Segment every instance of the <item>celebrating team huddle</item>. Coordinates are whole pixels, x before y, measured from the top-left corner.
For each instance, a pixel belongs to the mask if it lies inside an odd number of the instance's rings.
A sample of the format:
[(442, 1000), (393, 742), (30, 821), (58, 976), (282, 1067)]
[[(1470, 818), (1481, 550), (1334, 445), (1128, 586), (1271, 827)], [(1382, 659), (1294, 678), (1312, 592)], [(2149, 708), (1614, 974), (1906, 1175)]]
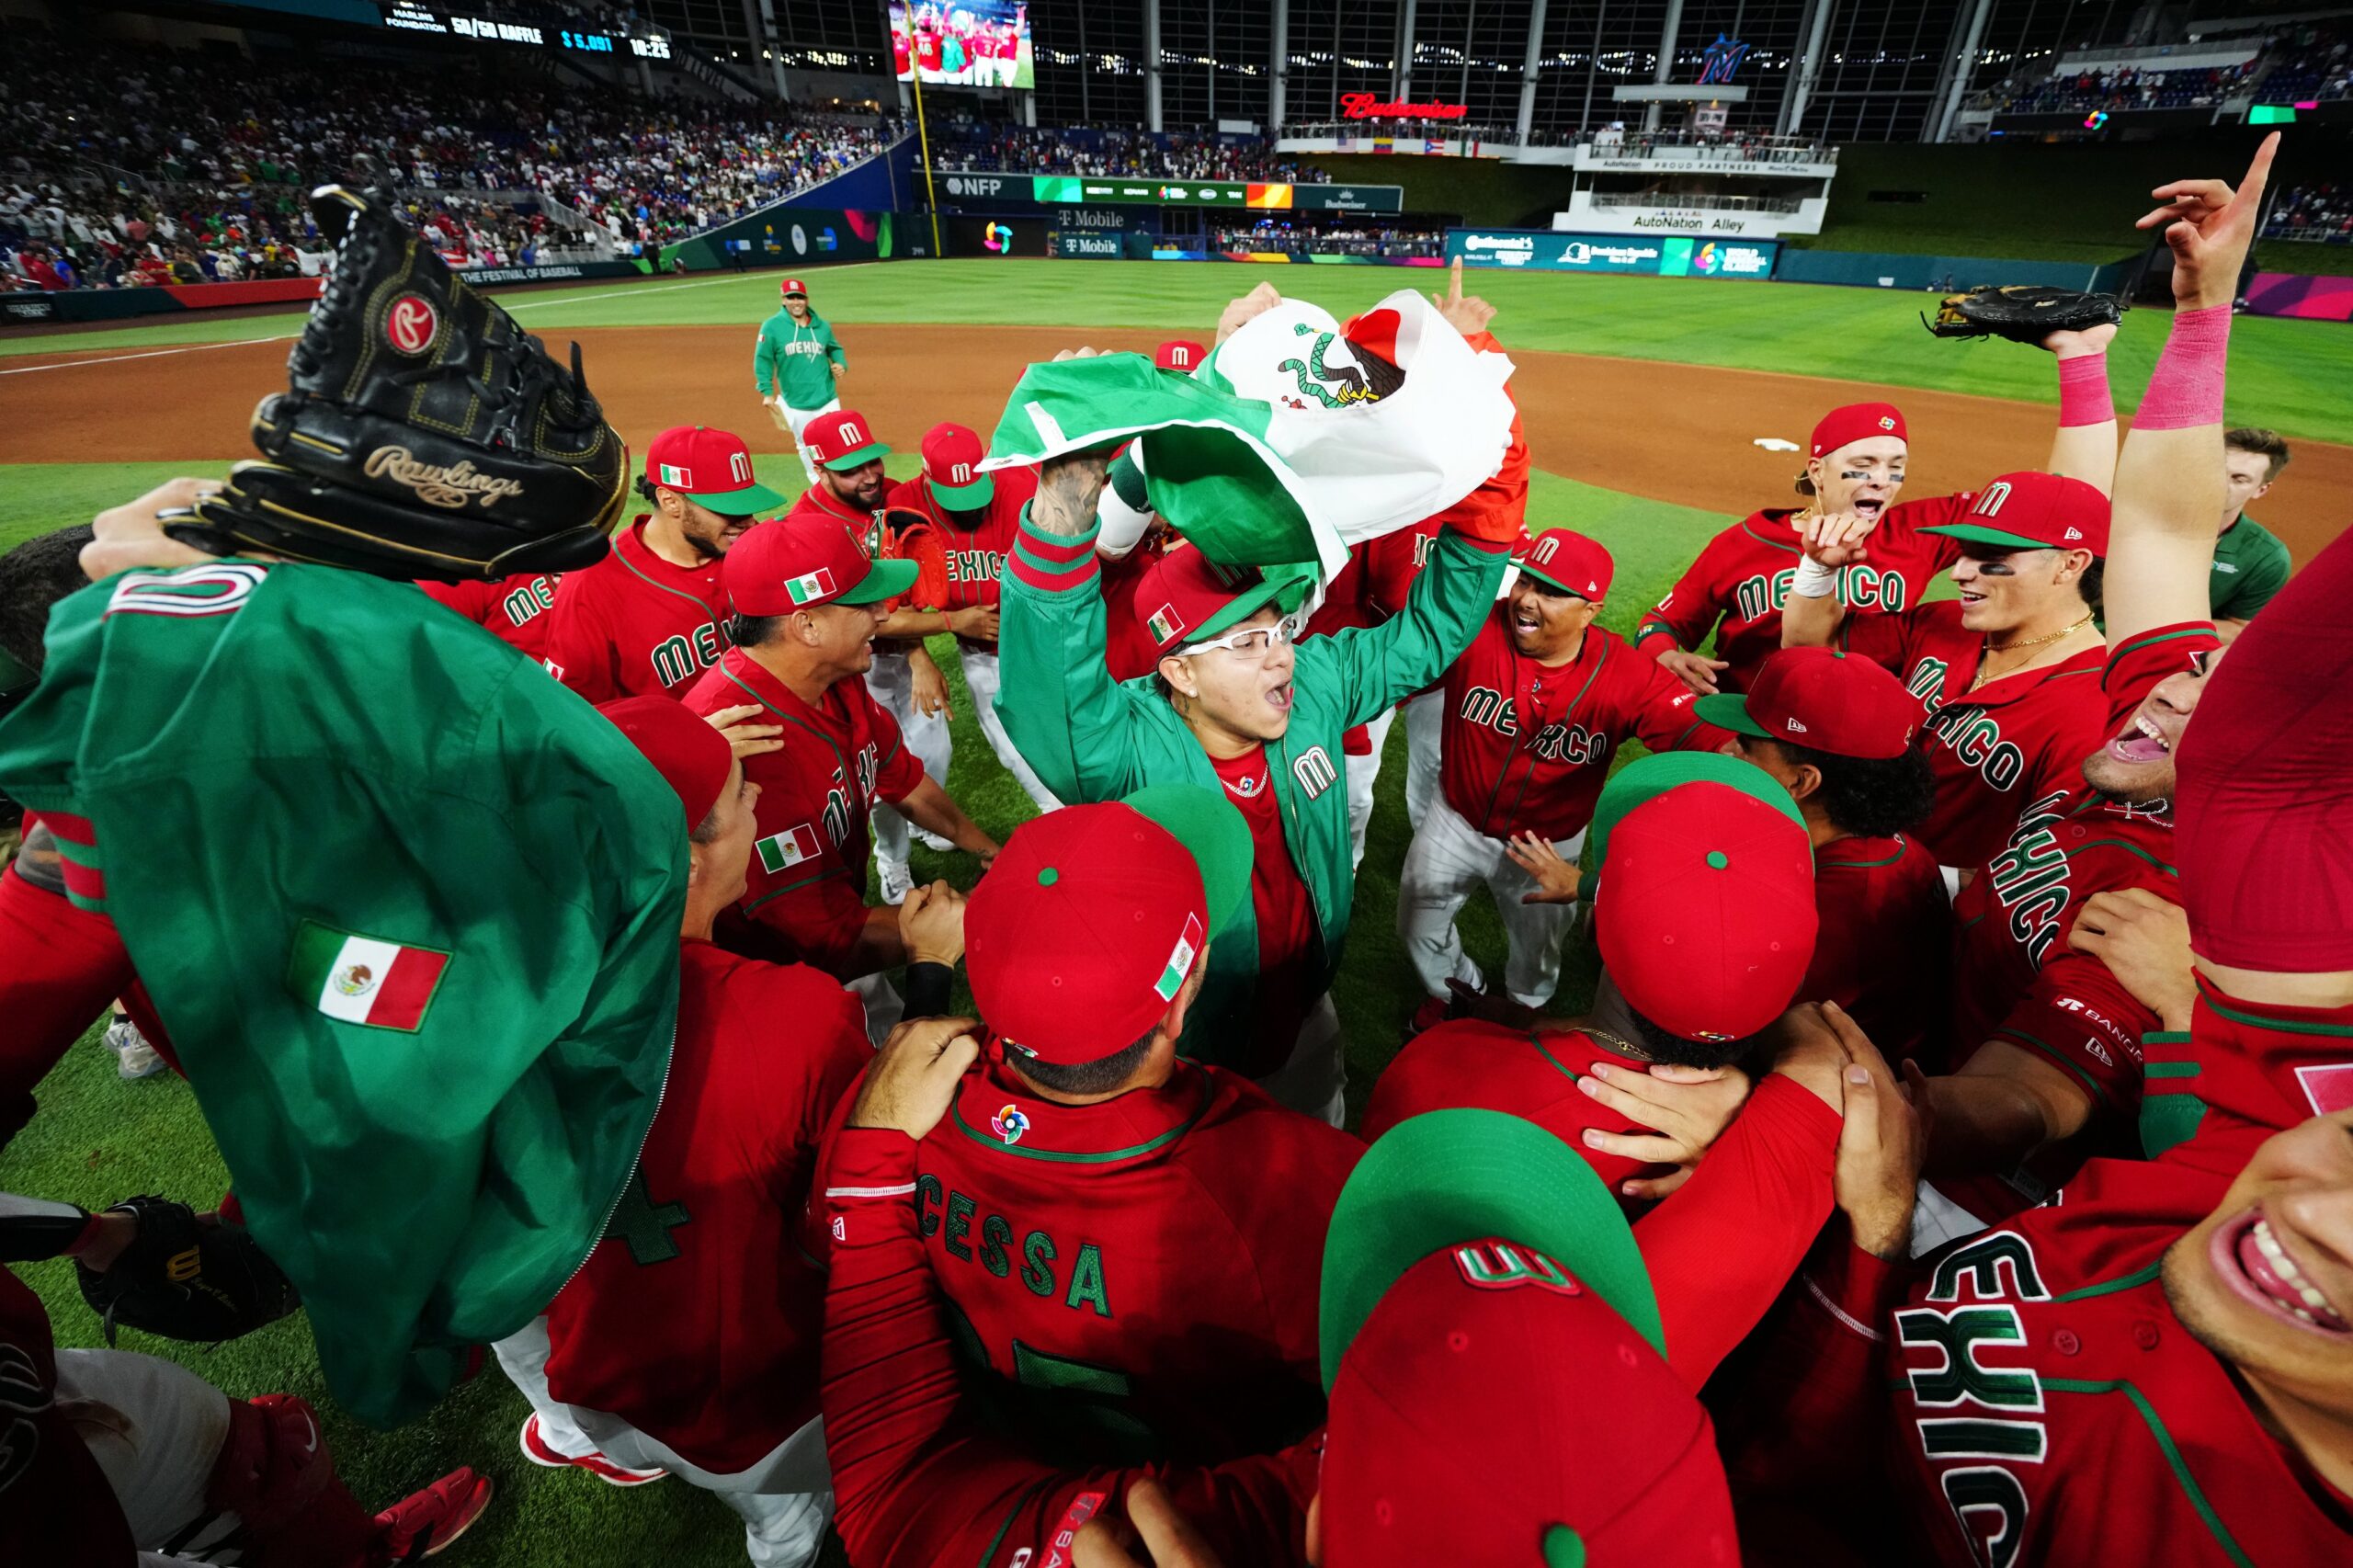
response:
[[(255, 436), (270, 460), (164, 487), (0, 557), (0, 787), (28, 808), (24, 848), (0, 877), (0, 1139), (40, 1115), (32, 1090), (113, 997), (197, 1093), (233, 1187), (86, 1209), (0, 1193), (0, 1540), (9, 1562), (384, 1565), (445, 1551), (497, 1502), (480, 1457), (379, 1510), (347, 1489), (303, 1399), (244, 1398), (115, 1342), (117, 1329), (213, 1343), (304, 1311), (335, 1401), (378, 1427), (415, 1419), (474, 1375), (515, 1384), (530, 1485), (695, 1486), (732, 1510), (754, 1563), (868, 1568), (1813, 1562), (2309, 1564), (2353, 1551), (2353, 927), (2347, 924), (2353, 547), (2340, 538), (2298, 574), (2243, 510), (2288, 461), (2277, 435), (2223, 421), (2232, 302), (2278, 138), (2237, 185), (2186, 179), (2154, 192), (2177, 308), (2128, 433), (2109, 391), (2110, 301), (2014, 336), (2050, 355), (2059, 395), (2049, 442), (1952, 495), (1909, 496), (1904, 412), (1881, 401), (1824, 410), (1794, 485), (1710, 540), (1628, 639), (1597, 623), (1619, 575), (1604, 541), (1533, 505), (1505, 317), (1450, 280), (1341, 320), (1262, 285), (1154, 357), (1077, 346), (1018, 373), (998, 428), (876, 429), (842, 343), (795, 277), (756, 340), (753, 380), (808, 488), (770, 490), (738, 433), (680, 423), (631, 463), (586, 384), (358, 192), (314, 194), (341, 259)], [(1392, 1062), (1351, 1085), (1338, 976), (1364, 874), (1392, 875), (1411, 1017)], [(1035, 814), (993, 834), (949, 788), (959, 703)], [(66, 1349), (19, 1276), (70, 1257), (110, 1348)], [(955, 7), (917, 6), (916, 48), (989, 58)], [(1373, 784), (1402, 714), (1407, 832), (1383, 832)], [(1502, 971), (1474, 960), (1460, 923), (1483, 885), (1502, 919)], [(1600, 976), (1582, 1011), (1556, 1000), (1588, 960)]]

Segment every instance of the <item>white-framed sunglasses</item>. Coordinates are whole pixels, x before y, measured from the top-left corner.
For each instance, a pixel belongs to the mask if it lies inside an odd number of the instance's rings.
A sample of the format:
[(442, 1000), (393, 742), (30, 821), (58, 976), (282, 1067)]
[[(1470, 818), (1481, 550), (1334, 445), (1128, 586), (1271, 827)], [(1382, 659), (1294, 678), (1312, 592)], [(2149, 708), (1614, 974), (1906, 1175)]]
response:
[(1284, 616), (1270, 625), (1249, 628), (1185, 645), (1176, 651), (1179, 656), (1188, 656), (1215, 649), (1228, 650), (1263, 660), (1276, 646), (1296, 642), (1299, 631), (1293, 617)]

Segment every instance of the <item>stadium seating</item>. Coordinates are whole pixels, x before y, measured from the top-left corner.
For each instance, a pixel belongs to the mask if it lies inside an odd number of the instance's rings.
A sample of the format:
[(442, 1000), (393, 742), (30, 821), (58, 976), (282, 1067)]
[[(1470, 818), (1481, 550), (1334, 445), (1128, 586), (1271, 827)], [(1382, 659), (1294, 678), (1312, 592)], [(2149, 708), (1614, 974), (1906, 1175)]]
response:
[(1203, 180), (1313, 183), (1330, 180), (1324, 171), (1279, 157), (1257, 137), (1223, 137), (1073, 128), (1032, 128), (963, 120), (932, 128), (935, 160), (940, 169)]

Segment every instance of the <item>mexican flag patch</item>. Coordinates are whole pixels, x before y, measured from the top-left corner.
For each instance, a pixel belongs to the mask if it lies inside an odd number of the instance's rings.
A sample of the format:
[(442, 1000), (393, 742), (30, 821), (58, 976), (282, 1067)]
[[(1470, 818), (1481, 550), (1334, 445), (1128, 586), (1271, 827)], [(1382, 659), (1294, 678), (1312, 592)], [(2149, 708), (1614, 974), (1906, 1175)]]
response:
[(685, 489), (690, 485), (689, 471), (683, 466), (665, 463), (658, 465), (658, 483), (673, 488)]
[(788, 581), (784, 585), (790, 600), (797, 607), (831, 597), (835, 591), (834, 576), (829, 568), (821, 568)]
[(1182, 932), (1171, 953), (1164, 973), (1153, 987), (1164, 1002), (1173, 1002), (1189, 972), (1199, 951), (1204, 932), (1199, 919), (1188, 914)]
[(1146, 619), (1146, 629), (1156, 643), (1165, 643), (1172, 640), (1184, 629), (1185, 623), (1172, 605), (1164, 605)]
[(327, 1017), (342, 1021), (408, 1032), (420, 1028), (450, 959), (449, 953), (338, 929), (306, 919), (297, 930), (288, 977), (290, 991)]
[(773, 875), (815, 857), (819, 850), (818, 839), (812, 824), (803, 824), (756, 842), (754, 847), (763, 870)]

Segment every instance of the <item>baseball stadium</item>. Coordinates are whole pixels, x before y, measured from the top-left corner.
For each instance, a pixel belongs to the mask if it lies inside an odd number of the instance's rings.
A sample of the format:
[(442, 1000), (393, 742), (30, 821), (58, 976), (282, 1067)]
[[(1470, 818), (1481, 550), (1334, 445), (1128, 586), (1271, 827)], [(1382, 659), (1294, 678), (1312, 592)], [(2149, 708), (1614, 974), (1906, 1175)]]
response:
[[(0, 1562), (514, 1564), (1660, 1562), (2313, 1563), (2353, 1551), (2353, 953), (2347, 949), (2346, 631), (2317, 596), (2353, 505), (2353, 6), (1854, 0), (0, 0)], [(2026, 783), (1954, 737), (2041, 673), (2096, 675)], [(622, 567), (681, 633), (586, 683), (574, 593)], [(688, 949), (670, 1051), (610, 1032), (623, 926), (658, 925), (667, 1008)], [(1893, 903), (1832, 909), (1836, 845), (1869, 839), (1923, 869), (1935, 933), (1904, 938)], [(467, 749), (488, 809), (445, 778), (347, 821), (285, 758), (379, 775)], [(1130, 913), (1191, 922), (1137, 1011), (1103, 978)], [(1220, 661), (1297, 659), (1266, 729), (1220, 729)], [(1716, 869), (1797, 857), (1795, 905), (1767, 869), (1729, 893), (1637, 871), (1695, 844)], [(1498, 1040), (1582, 1090), (1583, 1144), (1500, 1066)], [(315, 584), (265, 658), (235, 640), (289, 576)], [(1766, 557), (1756, 586), (1690, 604), (1727, 537)], [(464, 973), (497, 874), (529, 930)], [(1746, 1299), (1693, 1260), (1783, 1245)], [(364, 961), (432, 974), (388, 1025)], [(1426, 1518), (1483, 1486), (1517, 1537)], [(1872, 1415), (1803, 1384), (1871, 1358)], [(2009, 1325), (1988, 1350), (1924, 1303), (1972, 1301)], [(938, 1362), (884, 1360), (891, 1314), (921, 1318)], [(1394, 398), (1379, 449), (1314, 433)], [(2237, 1262), (2203, 1308), (2183, 1236)], [(1256, 919), (1239, 992), (1218, 992), (1231, 921)], [(2150, 1514), (2113, 1539), (2076, 1517), (2103, 1497)], [(1289, 1060), (1217, 1051), (1277, 1017)], [(694, 1267), (756, 1305), (639, 1279)], [(1881, 944), (1817, 992), (1832, 937)], [(1140, 1077), (1087, 1076), (1148, 1025)], [(1563, 710), (1531, 665), (1591, 665)], [(697, 948), (740, 968), (699, 1004)], [(1334, 1071), (1299, 1087), (1321, 1016)], [(1876, 1468), (1801, 1476), (1813, 1449)], [(1383, 540), (1415, 544), (1382, 603)]]

